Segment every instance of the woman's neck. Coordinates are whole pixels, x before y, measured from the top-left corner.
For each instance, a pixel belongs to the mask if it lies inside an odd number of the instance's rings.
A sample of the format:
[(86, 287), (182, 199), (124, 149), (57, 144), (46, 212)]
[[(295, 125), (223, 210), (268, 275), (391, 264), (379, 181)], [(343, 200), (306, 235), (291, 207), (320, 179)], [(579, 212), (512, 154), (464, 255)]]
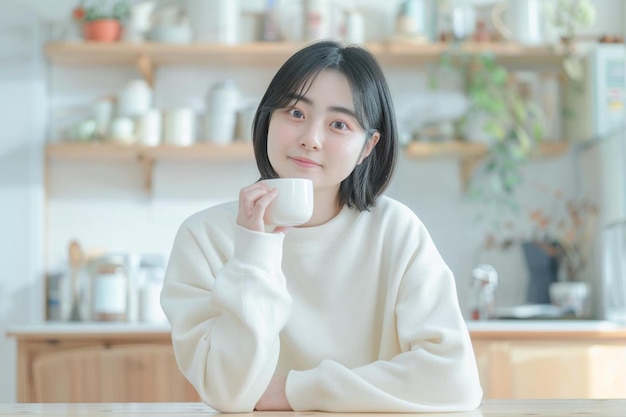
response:
[(328, 190), (314, 190), (314, 207), (311, 219), (306, 223), (299, 227), (309, 227), (318, 226), (331, 220), (338, 215), (341, 210), (338, 197), (338, 186), (336, 189)]

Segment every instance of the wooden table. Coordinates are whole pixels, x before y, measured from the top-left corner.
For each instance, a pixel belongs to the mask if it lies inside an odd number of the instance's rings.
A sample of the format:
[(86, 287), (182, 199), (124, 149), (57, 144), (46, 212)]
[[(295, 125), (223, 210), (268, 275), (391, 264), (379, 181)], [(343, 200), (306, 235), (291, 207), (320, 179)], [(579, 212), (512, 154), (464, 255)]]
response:
[[(479, 409), (460, 413), (440, 413), (396, 414), (400, 417), (412, 416), (421, 417), (515, 417), (540, 416), (561, 417), (571, 416), (600, 417), (615, 417), (626, 416), (626, 399), (591, 400), (587, 399), (555, 400), (485, 400)], [(202, 403), (114, 403), (84, 404), (36, 403), (17, 403), (13, 404), (0, 404), (0, 416), (82, 416), (86, 417), (105, 416), (123, 416), (127, 417), (144, 416), (168, 417), (206, 416), (218, 413)], [(326, 417), (340, 416), (351, 417), (380, 417), (393, 415), (382, 413), (345, 413), (293, 412), (254, 412), (241, 414), (226, 414), (227, 417), (243, 416), (254, 417), (309, 417), (313, 416)]]

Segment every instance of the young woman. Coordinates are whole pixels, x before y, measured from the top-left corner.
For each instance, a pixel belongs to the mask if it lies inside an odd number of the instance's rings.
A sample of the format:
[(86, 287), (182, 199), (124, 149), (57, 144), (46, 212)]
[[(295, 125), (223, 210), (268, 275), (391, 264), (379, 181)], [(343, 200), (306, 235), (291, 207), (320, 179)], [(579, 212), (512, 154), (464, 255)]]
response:
[(304, 226), (269, 230), (262, 220), (267, 206), (276, 196), (276, 190), (257, 182), (239, 191), (239, 201), (208, 208), (186, 219), (176, 236), (160, 299), (171, 324), (173, 344), (179, 366), (205, 402), (220, 411), (239, 412), (258, 410), (314, 410), (356, 412), (413, 412), (470, 410), (478, 406), (482, 396), (472, 345), (458, 305), (454, 278), (420, 220), (405, 205), (381, 195), (391, 180), (397, 153), (396, 123), (390, 94), (381, 70), (374, 58), (366, 50), (325, 41), (309, 45), (290, 58), (277, 72), (260, 103), (254, 122), (253, 143), (261, 179), (281, 177), (310, 178), (314, 185), (314, 214)]

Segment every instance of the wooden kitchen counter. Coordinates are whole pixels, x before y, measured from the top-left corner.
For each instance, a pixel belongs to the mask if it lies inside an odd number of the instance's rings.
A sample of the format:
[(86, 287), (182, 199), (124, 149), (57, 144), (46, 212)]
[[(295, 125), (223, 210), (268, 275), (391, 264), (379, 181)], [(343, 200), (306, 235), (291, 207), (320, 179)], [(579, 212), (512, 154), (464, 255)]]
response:
[[(552, 399), (550, 400), (484, 400), (482, 405), (476, 410), (457, 413), (430, 413), (408, 414), (373, 413), (294, 412), (257, 412), (237, 414), (226, 414), (230, 417), (303, 417), (336, 417), (340, 416), (359, 417), (381, 417), (390, 416), (409, 417), (505, 417), (549, 416), (556, 417), (572, 416), (601, 417), (617, 417), (626, 415), (626, 399), (600, 400), (586, 400), (582, 399), (562, 400)], [(18, 415), (35, 416), (48, 416), (53, 415), (93, 417), (103, 415), (125, 417), (154, 416), (167, 417), (207, 416), (218, 413), (202, 403), (118, 403), (86, 404), (31, 404), (0, 404), (0, 416), (14, 416)]]
[[(198, 400), (198, 396), (177, 368), (172, 349), (169, 326), (119, 323), (45, 323), (38, 325), (27, 325), (9, 329), (7, 335), (17, 341), (18, 356), (17, 371), (17, 400), (22, 403), (45, 402), (185, 402)], [(502, 321), (468, 322), (481, 380), (486, 399), (561, 398), (626, 398), (626, 327), (604, 321), (537, 321), (513, 320)], [(67, 385), (80, 384), (75, 381), (92, 381), (89, 372), (101, 373), (101, 388), (90, 392), (75, 387), (60, 391), (50, 392), (50, 385), (59, 391), (62, 384), (49, 384), (48, 380), (60, 375), (68, 378)], [(146, 375), (152, 385), (150, 390), (136, 391), (130, 381), (141, 381)], [(126, 386), (108, 383), (116, 377), (128, 382)]]
[[(612, 322), (600, 320), (492, 320), (490, 321), (468, 321), (467, 326), (473, 339), (480, 339), (539, 338), (544, 339), (551, 338), (560, 339), (564, 338), (581, 339), (587, 338), (613, 340), (626, 340), (626, 327)], [(88, 322), (71, 323), (57, 322), (43, 323), (18, 326), (7, 329), (6, 335), (20, 341), (37, 340), (78, 339), (84, 340), (92, 339), (147, 340), (155, 338), (170, 341), (170, 327), (166, 324), (161, 325), (140, 323)]]

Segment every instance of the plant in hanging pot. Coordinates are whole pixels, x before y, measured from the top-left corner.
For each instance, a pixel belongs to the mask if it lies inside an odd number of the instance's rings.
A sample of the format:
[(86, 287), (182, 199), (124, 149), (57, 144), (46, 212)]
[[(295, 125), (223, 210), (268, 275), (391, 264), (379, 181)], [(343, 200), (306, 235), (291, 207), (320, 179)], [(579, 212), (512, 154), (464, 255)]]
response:
[(109, 1), (101, 0), (91, 2), (83, 0), (72, 12), (73, 19), (81, 26), (84, 39), (88, 41), (105, 42), (115, 42), (120, 39), (122, 31), (122, 21), (128, 17), (129, 13), (129, 8), (126, 0), (121, 0), (114, 3)]

